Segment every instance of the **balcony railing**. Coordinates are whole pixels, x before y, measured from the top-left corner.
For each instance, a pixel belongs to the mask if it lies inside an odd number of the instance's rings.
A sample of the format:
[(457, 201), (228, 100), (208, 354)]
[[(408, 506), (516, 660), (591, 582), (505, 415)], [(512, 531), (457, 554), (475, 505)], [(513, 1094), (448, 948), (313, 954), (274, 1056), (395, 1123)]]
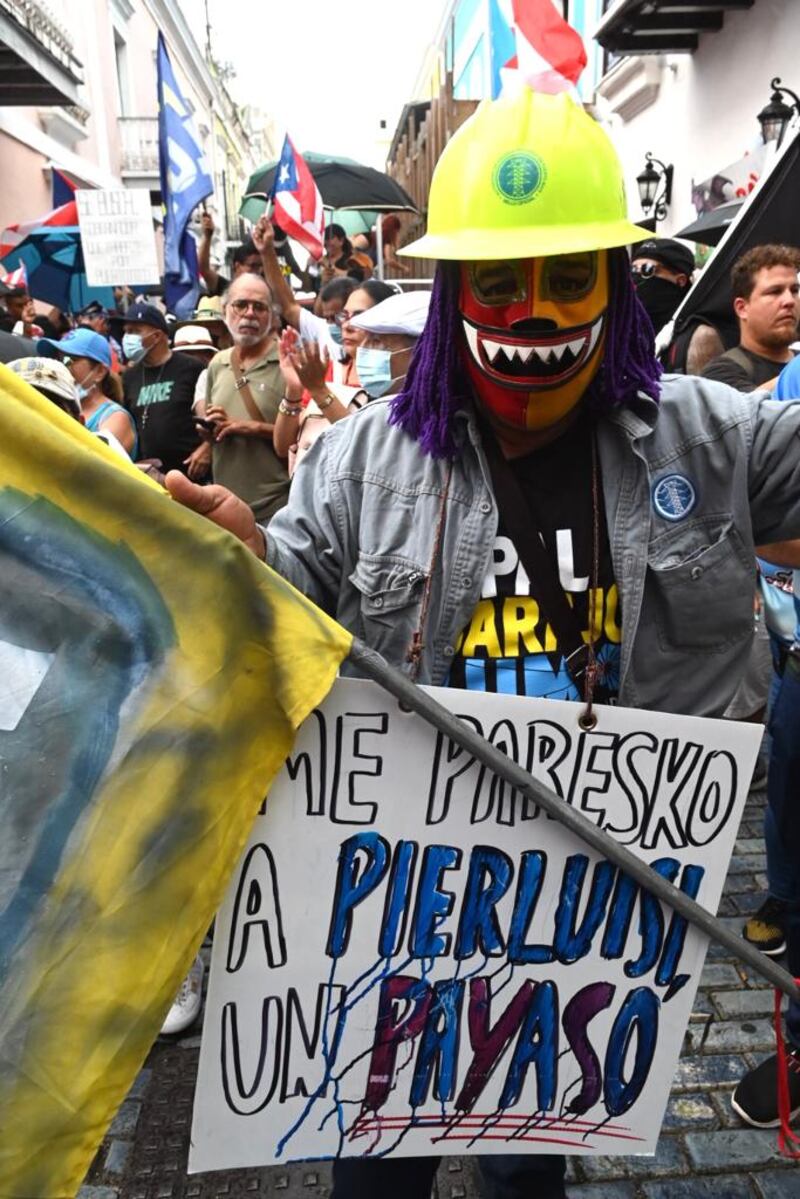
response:
[(74, 105), (80, 102), (81, 65), (74, 54), (71, 40), (65, 29), (54, 20), (38, 0), (0, 0), (0, 106), (33, 106)]
[(159, 169), (158, 117), (119, 117), (118, 122), (120, 141), (120, 152), (121, 172), (128, 174), (158, 176)]

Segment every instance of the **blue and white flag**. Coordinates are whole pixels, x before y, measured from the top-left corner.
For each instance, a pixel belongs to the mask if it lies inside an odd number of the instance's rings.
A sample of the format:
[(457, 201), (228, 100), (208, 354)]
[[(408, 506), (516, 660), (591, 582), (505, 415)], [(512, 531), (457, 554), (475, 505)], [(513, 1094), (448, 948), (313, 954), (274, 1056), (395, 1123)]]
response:
[(191, 113), (177, 83), (162, 34), (159, 33), (157, 59), (159, 111), (159, 155), (162, 198), (165, 206), (164, 239), (165, 273), (165, 302), (168, 309), (178, 315), (186, 315), (196, 307), (199, 294), (196, 242), (186, 227), (194, 208), (213, 192), (213, 182), (194, 128)]

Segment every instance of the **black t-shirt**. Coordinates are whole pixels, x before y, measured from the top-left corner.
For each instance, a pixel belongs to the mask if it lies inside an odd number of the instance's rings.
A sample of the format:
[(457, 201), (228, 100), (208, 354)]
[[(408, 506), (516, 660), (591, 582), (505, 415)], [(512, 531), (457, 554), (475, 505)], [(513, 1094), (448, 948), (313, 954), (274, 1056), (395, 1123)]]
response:
[(174, 352), (168, 360), (160, 366), (150, 366), (140, 363), (126, 371), (123, 377), (124, 399), (135, 420), (138, 436), (138, 458), (157, 458), (163, 462), (165, 471), (170, 469), (185, 470), (183, 462), (199, 443), (199, 436), (192, 420), (192, 408), (197, 380), (204, 366), (190, 355)]
[[(786, 364), (763, 357), (740, 346), (713, 359), (702, 372), (702, 377), (724, 383), (744, 392), (751, 392), (776, 377)], [(744, 357), (750, 365), (750, 371), (737, 358)]]
[[(564, 654), (540, 604), (535, 580), (529, 581), (504, 524), (501, 512), (491, 565), (471, 620), (459, 639), (447, 684), (464, 689), (570, 700), (583, 699), (566, 669)], [(592, 563), (592, 421), (586, 416), (555, 443), (510, 462), (524, 493), (541, 520), (541, 533), (564, 590), (588, 636)], [(596, 702), (613, 702), (618, 694), (621, 635), (621, 611), (613, 570), (600, 488), (600, 542), (598, 596), (591, 606), (598, 675), (594, 693)]]

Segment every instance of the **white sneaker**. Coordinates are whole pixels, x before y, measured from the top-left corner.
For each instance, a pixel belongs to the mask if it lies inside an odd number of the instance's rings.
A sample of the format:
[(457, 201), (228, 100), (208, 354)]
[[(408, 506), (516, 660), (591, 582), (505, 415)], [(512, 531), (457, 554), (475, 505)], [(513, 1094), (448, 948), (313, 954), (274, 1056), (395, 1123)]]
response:
[(174, 1035), (187, 1029), (196, 1019), (200, 1012), (202, 1001), (202, 987), (204, 972), (204, 964), (199, 954), (195, 959), (177, 994), (161, 1028), (161, 1035)]

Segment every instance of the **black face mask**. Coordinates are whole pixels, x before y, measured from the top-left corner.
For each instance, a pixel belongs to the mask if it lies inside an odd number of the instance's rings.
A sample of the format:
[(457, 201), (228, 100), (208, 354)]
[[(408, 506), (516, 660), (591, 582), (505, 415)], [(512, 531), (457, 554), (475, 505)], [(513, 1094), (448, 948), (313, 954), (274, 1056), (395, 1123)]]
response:
[(658, 276), (652, 276), (648, 278), (634, 278), (637, 295), (648, 314), (656, 334), (670, 319), (685, 295), (685, 289), (670, 281)]

